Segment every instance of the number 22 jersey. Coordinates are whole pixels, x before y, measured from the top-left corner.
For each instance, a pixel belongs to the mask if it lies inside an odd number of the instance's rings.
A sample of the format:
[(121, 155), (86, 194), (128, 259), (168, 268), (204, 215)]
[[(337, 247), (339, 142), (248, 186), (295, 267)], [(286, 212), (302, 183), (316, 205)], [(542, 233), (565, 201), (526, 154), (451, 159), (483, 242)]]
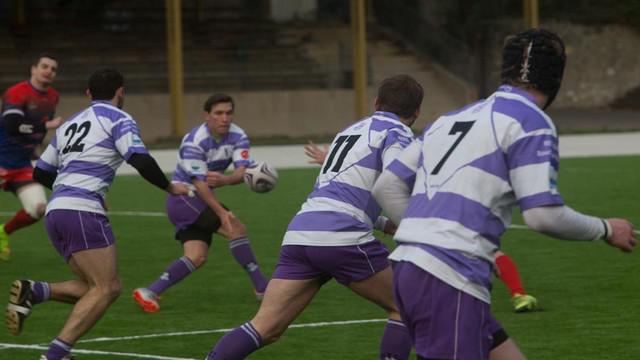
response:
[(357, 245), (375, 240), (373, 233), (373, 225), (382, 210), (372, 196), (371, 190), (383, 168), (387, 165), (412, 141), (413, 135), (411, 129), (400, 121), (399, 117), (392, 113), (379, 111), (371, 116), (355, 123), (337, 134), (331, 146), (318, 176), (313, 190), (289, 225), (283, 241), (283, 245), (334, 246)]
[(50, 172), (57, 172), (50, 201), (47, 206), (47, 212), (57, 209), (77, 210), (105, 214), (104, 198), (109, 187), (113, 181), (118, 167), (135, 153), (147, 154), (148, 152), (140, 137), (139, 129), (134, 119), (127, 113), (114, 106), (109, 101), (93, 101), (90, 107), (74, 115), (58, 128), (55, 136), (36, 164), (37, 167)]

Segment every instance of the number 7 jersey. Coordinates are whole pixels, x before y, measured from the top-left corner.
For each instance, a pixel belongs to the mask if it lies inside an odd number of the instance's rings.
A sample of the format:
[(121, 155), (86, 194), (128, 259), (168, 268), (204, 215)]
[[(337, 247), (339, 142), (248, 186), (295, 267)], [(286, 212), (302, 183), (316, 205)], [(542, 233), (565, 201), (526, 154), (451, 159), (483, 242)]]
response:
[(452, 113), (443, 115), (424, 131), (423, 135), (408, 147), (388, 168), (412, 189), (410, 201), (394, 237), (399, 244), (389, 259), (411, 262), (451, 285), (485, 302), (490, 302), (490, 286), (493, 257), (500, 244), (500, 237), (509, 225), (513, 206), (518, 204), (522, 211), (535, 207), (564, 205), (557, 188), (558, 154), (558, 141), (555, 128), (550, 118), (534, 104), (532, 97), (524, 91), (503, 85), (489, 98)]
[(56, 209), (66, 209), (92, 212), (105, 214), (104, 198), (109, 187), (113, 181), (118, 167), (135, 153), (147, 154), (148, 152), (140, 137), (138, 126), (129, 114), (105, 101), (93, 101), (90, 107), (74, 115), (56, 130), (56, 134), (38, 161), (36, 166), (46, 171), (58, 173), (53, 186), (53, 192), (47, 207), (47, 212)]
[(283, 241), (283, 245), (334, 246), (356, 245), (375, 240), (373, 236), (373, 225), (382, 210), (371, 195), (371, 190), (383, 168), (391, 162), (412, 140), (413, 134), (410, 128), (401, 122), (395, 114), (379, 111), (371, 116), (357, 122), (337, 134), (318, 176), (313, 190), (289, 225)]

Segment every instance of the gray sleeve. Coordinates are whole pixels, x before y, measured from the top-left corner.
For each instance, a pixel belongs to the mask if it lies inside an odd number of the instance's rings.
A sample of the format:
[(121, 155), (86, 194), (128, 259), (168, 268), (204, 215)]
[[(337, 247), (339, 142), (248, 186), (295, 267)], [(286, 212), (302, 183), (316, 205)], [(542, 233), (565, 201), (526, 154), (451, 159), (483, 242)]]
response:
[(587, 215), (582, 214), (567, 206), (547, 206), (545, 207), (537, 207), (526, 210), (523, 213), (524, 220), (527, 226), (536, 231), (559, 239), (576, 240), (598, 240), (607, 237), (611, 234), (611, 228), (606, 220)]

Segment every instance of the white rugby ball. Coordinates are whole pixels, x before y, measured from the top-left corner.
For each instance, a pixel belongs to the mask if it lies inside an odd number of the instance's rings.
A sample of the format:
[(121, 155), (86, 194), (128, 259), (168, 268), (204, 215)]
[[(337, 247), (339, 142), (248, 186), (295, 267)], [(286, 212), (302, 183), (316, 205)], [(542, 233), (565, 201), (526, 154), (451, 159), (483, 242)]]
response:
[(245, 169), (244, 177), (244, 181), (252, 191), (259, 193), (265, 193), (271, 191), (276, 186), (278, 178), (278, 174), (275, 168), (264, 162), (260, 161), (256, 161), (250, 166)]

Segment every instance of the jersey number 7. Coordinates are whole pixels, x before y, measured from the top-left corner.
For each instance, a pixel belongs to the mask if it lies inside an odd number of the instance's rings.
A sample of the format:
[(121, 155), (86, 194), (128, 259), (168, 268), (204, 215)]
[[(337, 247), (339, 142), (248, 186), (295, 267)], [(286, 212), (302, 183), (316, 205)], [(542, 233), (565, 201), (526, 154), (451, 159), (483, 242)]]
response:
[(431, 173), (433, 175), (438, 174), (444, 164), (454, 150), (459, 144), (469, 131), (473, 125), (475, 121), (469, 121), (465, 122), (455, 122), (450, 131), (448, 135), (454, 135), (457, 133), (461, 133), (443, 157), (438, 163)]

